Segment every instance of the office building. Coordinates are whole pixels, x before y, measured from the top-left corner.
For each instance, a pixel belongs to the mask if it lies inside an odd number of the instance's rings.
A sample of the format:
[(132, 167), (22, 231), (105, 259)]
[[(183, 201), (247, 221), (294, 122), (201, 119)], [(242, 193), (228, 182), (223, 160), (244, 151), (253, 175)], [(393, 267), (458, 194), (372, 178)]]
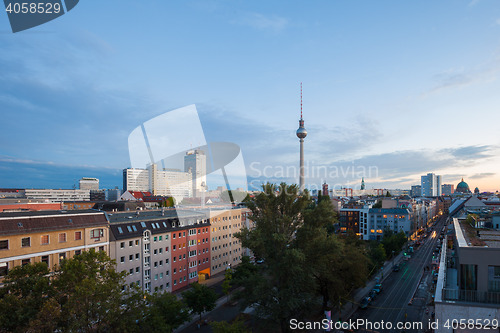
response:
[(192, 174), (178, 170), (174, 170), (170, 169), (166, 170), (159, 170), (156, 164), (152, 164), (146, 169), (133, 169), (131, 168), (123, 170), (123, 182), (124, 192), (128, 191), (133, 192), (149, 192), (153, 195), (164, 196), (171, 196), (178, 202), (182, 201), (183, 198), (193, 196), (192, 179)]
[(84, 177), (79, 180), (79, 189), (84, 190), (99, 190), (99, 179), (96, 178)]
[(192, 196), (199, 197), (206, 189), (206, 156), (204, 151), (198, 149), (194, 149), (187, 152), (184, 158), (184, 171), (191, 174), (192, 180), (191, 184), (192, 188)]
[(412, 185), (411, 188), (411, 197), (420, 197), (422, 192), (421, 189), (421, 185)]
[(440, 175), (436, 175), (433, 173), (428, 173), (427, 175), (421, 176), (421, 196), (426, 196), (431, 197), (440, 196), (442, 195), (441, 190), (442, 192), (441, 185), (441, 177)]
[(443, 184), (442, 187), (442, 195), (447, 196), (451, 196), (454, 192), (454, 185), (452, 184)]
[(42, 201), (51, 202), (76, 201), (90, 201), (90, 190), (70, 189), (25, 189), (24, 192), (27, 199), (44, 200)]

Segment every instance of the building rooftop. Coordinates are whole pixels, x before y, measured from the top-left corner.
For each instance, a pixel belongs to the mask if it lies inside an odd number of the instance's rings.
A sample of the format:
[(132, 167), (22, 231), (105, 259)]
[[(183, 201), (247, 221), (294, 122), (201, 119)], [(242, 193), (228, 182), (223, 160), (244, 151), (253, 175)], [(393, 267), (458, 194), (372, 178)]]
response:
[(466, 220), (462, 220), (454, 219), (455, 227), (457, 234), (457, 238), (460, 247), (472, 247), (476, 246), (481, 247), (500, 248), (500, 231), (490, 229), (480, 228), (475, 228), (469, 224)]
[(83, 211), (46, 211), (14, 212), (0, 213), (0, 235), (6, 235), (25, 234), (49, 230), (62, 230), (105, 225), (108, 223), (106, 216), (103, 212), (92, 210), (87, 210)]

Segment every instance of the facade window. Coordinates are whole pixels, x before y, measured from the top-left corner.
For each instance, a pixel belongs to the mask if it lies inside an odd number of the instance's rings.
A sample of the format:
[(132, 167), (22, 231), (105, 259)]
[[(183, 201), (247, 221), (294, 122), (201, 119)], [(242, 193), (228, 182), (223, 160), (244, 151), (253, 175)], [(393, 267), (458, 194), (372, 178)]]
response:
[(129, 268), (129, 273), (130, 275), (133, 274), (134, 270), (132, 267), (130, 270)]
[(62, 242), (66, 242), (66, 233), (59, 233), (58, 238), (59, 236), (59, 240), (60, 244)]
[(136, 267), (135, 269), (136, 273), (139, 273), (140, 271), (140, 267)]
[(124, 248), (125, 246), (125, 242), (121, 242), (120, 244), (120, 248)]
[(31, 246), (30, 237), (24, 237), (26, 238), (22, 238), (22, 242), (21, 242), (22, 247), (29, 247)]
[(64, 252), (62, 253), (60, 253), (59, 256), (59, 263), (60, 263), (64, 260), (66, 259), (66, 253)]
[(174, 280), (173, 284), (176, 285), (177, 285), (177, 280)]
[(90, 236), (92, 240), (93, 239), (104, 237), (104, 229), (93, 229), (95, 230), (91, 230)]
[(139, 244), (139, 240), (135, 240), (135, 245), (138, 246)]
[(129, 241), (129, 247), (132, 247), (133, 245), (133, 241)]
[(160, 254), (162, 254), (163, 250), (163, 248), (160, 248), (159, 251)]
[(136, 253), (135, 255), (135, 259), (138, 260), (139, 258), (139, 253)]
[(76, 231), (75, 234), (75, 240), (81, 240), (82, 238), (82, 232), (80, 231)]
[(132, 254), (130, 255), (129, 256), (129, 260), (132, 261), (133, 261), (134, 257), (134, 255)]
[(8, 264), (6, 263), (0, 263), (0, 276), (4, 276), (8, 274)]
[(49, 244), (49, 235), (44, 235), (42, 236), (41, 237), (41, 243), (42, 245), (46, 245)]
[(31, 260), (32, 259), (23, 259), (21, 265), (22, 263), (22, 267), (23, 266), (30, 264)]
[(159, 241), (162, 241), (162, 236), (160, 234), (159, 238)]
[(124, 263), (125, 262), (125, 258), (123, 255), (120, 260), (121, 263)]
[(9, 248), (8, 244), (8, 240), (0, 240), (0, 250), (7, 250)]
[(41, 257), (41, 262), (48, 264), (46, 265), (50, 267), (49, 264), (49, 256), (47, 255)]
[(157, 242), (157, 237), (156, 236), (153, 238), (154, 242)]
[(81, 250), (75, 250), (75, 256), (76, 256), (81, 254)]
[(100, 246), (99, 249), (99, 251), (105, 251), (105, 250), (104, 246)]

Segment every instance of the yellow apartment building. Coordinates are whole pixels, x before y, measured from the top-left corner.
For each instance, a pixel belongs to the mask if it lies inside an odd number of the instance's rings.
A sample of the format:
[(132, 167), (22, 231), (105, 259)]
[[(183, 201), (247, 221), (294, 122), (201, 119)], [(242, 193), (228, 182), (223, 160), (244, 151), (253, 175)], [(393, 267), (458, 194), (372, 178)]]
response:
[(83, 251), (93, 248), (96, 250), (109, 252), (109, 223), (104, 212), (90, 211), (54, 211), (22, 212), (0, 213), (0, 282), (10, 269), (16, 266), (45, 261), (51, 270), (62, 260), (79, 254)]

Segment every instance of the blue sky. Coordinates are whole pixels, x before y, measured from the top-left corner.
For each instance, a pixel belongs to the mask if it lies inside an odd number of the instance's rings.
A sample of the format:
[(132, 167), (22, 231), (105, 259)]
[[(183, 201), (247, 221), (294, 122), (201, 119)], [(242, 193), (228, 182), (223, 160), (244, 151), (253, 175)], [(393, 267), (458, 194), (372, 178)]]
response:
[[(486, 190), (500, 190), (498, 125), (500, 117), (500, 3), (494, 0), (442, 1), (209, 1), (82, 1), (70, 12), (44, 25), (16, 34), (11, 33), (6, 13), (0, 14), (0, 187), (39, 187), (70, 188), (82, 176), (99, 177), (103, 187), (121, 186), (121, 169), (129, 166), (127, 138), (131, 131), (144, 122), (167, 111), (195, 103), (208, 141), (228, 141), (240, 144), (250, 177), (262, 179), (265, 166), (273, 178), (297, 182), (290, 172), (283, 174), (280, 170), (298, 165), (298, 140), (295, 136), (300, 109), (300, 81), (303, 85), (304, 116), (309, 134), (305, 141), (306, 157), (312, 169), (323, 167), (331, 171), (325, 175), (309, 177), (305, 183), (359, 186), (359, 175), (346, 172), (350, 166), (359, 171), (375, 166), (377, 173), (365, 174), (368, 188), (407, 188), (420, 182), (420, 175), (432, 172), (443, 175), (443, 182), (455, 184), (463, 177), (474, 187)], [(343, 175), (335, 176), (334, 170), (344, 170)]]

